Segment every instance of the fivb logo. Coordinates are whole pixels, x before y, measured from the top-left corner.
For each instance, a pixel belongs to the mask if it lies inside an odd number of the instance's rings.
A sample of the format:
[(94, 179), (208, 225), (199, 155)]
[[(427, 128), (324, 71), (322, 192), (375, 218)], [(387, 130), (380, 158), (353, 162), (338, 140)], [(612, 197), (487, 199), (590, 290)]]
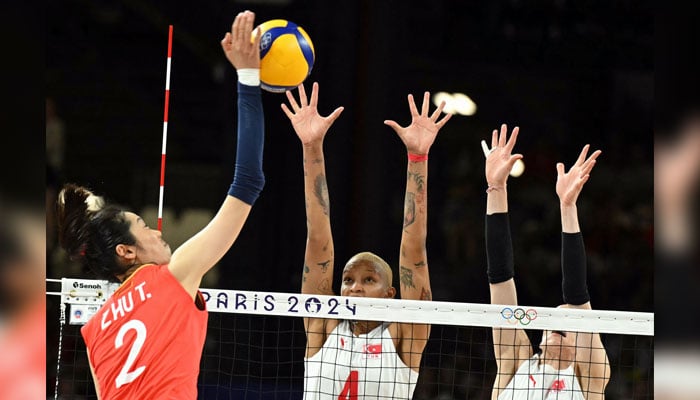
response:
[(74, 282), (73, 284), (73, 288), (76, 289), (86, 289), (101, 290), (102, 286), (98, 283), (92, 283)]

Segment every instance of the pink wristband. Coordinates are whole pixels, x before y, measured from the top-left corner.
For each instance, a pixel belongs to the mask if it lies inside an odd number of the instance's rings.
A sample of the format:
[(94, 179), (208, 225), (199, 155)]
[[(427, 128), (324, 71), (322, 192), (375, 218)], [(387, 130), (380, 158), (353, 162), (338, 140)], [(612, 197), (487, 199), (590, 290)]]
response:
[(428, 159), (428, 155), (426, 154), (421, 155), (415, 154), (409, 152), (408, 155), (408, 157), (409, 161), (414, 162), (420, 162), (427, 161)]

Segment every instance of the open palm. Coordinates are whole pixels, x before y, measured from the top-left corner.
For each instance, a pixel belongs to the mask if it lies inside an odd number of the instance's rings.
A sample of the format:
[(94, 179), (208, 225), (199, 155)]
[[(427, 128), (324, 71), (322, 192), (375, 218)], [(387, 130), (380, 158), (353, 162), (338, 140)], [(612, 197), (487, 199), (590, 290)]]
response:
[(512, 154), (519, 132), (519, 127), (515, 127), (512, 132), (510, 138), (507, 137), (508, 129), (506, 124), (502, 124), (500, 131), (494, 130), (492, 134), (491, 148), (486, 156), (485, 171), (485, 176), (489, 186), (502, 186), (506, 184), (507, 179), (514, 164), (518, 160), (524, 157), (520, 154)]
[(299, 98), (299, 104), (289, 90), (285, 92), (291, 107), (291, 111), (284, 102), (281, 107), (291, 122), (296, 133), (303, 145), (307, 145), (317, 142), (322, 141), (327, 131), (343, 110), (343, 107), (339, 107), (328, 116), (324, 117), (319, 114), (317, 109), (318, 93), (318, 83), (314, 81), (310, 102), (307, 98), (303, 84), (298, 85)]
[(556, 192), (560, 200), (560, 203), (564, 205), (574, 205), (581, 191), (583, 186), (590, 177), (590, 173), (596, 162), (597, 157), (601, 154), (601, 150), (597, 150), (591, 154), (588, 158), (586, 158), (590, 145), (586, 144), (582, 150), (575, 164), (566, 173), (564, 163), (556, 163), (557, 173)]
[(444, 100), (431, 115), (428, 115), (429, 109), (429, 100), (430, 94), (426, 91), (424, 95), (421, 113), (418, 112), (413, 96), (409, 93), (408, 100), (412, 119), (410, 125), (406, 127), (402, 127), (393, 120), (387, 120), (383, 122), (394, 129), (410, 153), (417, 154), (427, 154), (435, 139), (438, 132), (450, 118), (452, 114), (446, 114), (442, 119), (437, 120), (445, 106)]

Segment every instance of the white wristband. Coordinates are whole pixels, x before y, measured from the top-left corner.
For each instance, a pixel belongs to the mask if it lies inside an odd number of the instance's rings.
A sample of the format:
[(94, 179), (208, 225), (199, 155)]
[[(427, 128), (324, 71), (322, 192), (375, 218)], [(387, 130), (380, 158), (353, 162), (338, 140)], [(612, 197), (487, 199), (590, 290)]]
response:
[(254, 68), (245, 68), (243, 69), (239, 69), (236, 71), (238, 76), (238, 81), (243, 84), (249, 86), (260, 86), (260, 69)]

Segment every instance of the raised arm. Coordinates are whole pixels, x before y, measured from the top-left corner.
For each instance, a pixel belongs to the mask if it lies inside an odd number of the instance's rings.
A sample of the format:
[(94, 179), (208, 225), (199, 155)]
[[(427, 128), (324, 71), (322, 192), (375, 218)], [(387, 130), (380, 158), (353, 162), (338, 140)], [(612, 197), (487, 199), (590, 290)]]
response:
[[(485, 234), (487, 258), (487, 275), (489, 281), (491, 304), (518, 305), (514, 278), (514, 264), (512, 242), (508, 214), (507, 179), (515, 162), (522, 158), (522, 154), (512, 154), (519, 131), (518, 127), (514, 128), (509, 139), (507, 125), (503, 124), (499, 130), (492, 131), (491, 150), (482, 140), (482, 146), (486, 156), (485, 173), (487, 184), (487, 202), (485, 222)], [(522, 329), (507, 329), (493, 328), (494, 353), (498, 369), (491, 397), (496, 398), (512, 378), (521, 362), (529, 358), (532, 352), (528, 337)]]
[[(421, 110), (419, 114), (412, 94), (407, 95), (411, 117), (411, 124), (404, 128), (392, 120), (385, 120), (385, 124), (393, 128), (406, 147), (408, 158), (404, 208), (404, 219), (399, 260), (400, 294), (402, 299), (432, 300), (426, 247), (427, 227), (427, 215), (428, 153), (439, 131), (450, 118), (450, 113), (440, 118), (445, 102), (441, 103), (433, 113), (429, 115), (430, 93), (425, 91)], [(422, 354), (430, 334), (430, 324), (399, 324), (398, 351), (401, 358), (408, 366), (417, 371), (419, 370)]]
[(303, 150), (304, 184), (307, 224), (307, 237), (301, 293), (333, 295), (332, 284), (334, 261), (334, 249), (330, 221), (330, 206), (326, 178), (323, 148), (323, 141), (327, 131), (344, 109), (339, 107), (326, 117), (320, 116), (317, 109), (318, 93), (318, 83), (314, 82), (310, 100), (308, 100), (303, 84), (298, 86), (299, 100), (298, 104), (290, 91), (285, 92), (290, 103), (291, 111), (285, 103), (281, 105), (284, 112), (290, 120), (297, 135), (301, 141)]
[(259, 46), (260, 36), (259, 32), (251, 39), (255, 15), (248, 10), (237, 15), (232, 25), (231, 32), (227, 32), (220, 43), (227, 58), (236, 69), (238, 77), (237, 89), (238, 93), (238, 134), (235, 172), (233, 182), (221, 207), (209, 224), (179, 247), (173, 254), (168, 268), (193, 297), (198, 289), (203, 275), (216, 264), (230, 248), (238, 236), (256, 199), (264, 186), (264, 175), (262, 169), (262, 161), (264, 138), (264, 119), (259, 82)]
[[(587, 288), (587, 274), (585, 249), (582, 235), (579, 224), (576, 201), (584, 185), (588, 180), (591, 172), (601, 151), (597, 150), (586, 158), (590, 145), (585, 145), (575, 163), (566, 173), (563, 163), (557, 163), (557, 176), (556, 191), (560, 201), (560, 205), (562, 229), (562, 246), (561, 250), (562, 270), (562, 287), (564, 306), (568, 308), (591, 309), (589, 294)], [(604, 392), (610, 377), (610, 369), (608, 357), (599, 334), (583, 333), (576, 333), (575, 361), (577, 374), (580, 378), (581, 387), (587, 395), (587, 399), (604, 399)]]
[[(332, 288), (334, 261), (334, 248), (330, 220), (330, 206), (326, 178), (323, 148), (323, 141), (328, 130), (344, 109), (338, 106), (328, 117), (322, 117), (318, 112), (317, 108), (319, 85), (314, 81), (310, 101), (307, 97), (303, 84), (298, 86), (299, 100), (298, 103), (290, 91), (285, 92), (292, 110), (285, 103), (280, 106), (290, 120), (294, 129), (302, 144), (303, 152), (304, 184), (307, 226), (307, 237), (301, 288), (301, 293), (330, 295), (334, 294)], [(315, 354), (325, 341), (327, 320), (303, 318), (307, 336), (307, 358)]]
[(432, 300), (428, 268), (426, 245), (427, 230), (428, 168), (428, 153), (439, 131), (450, 118), (452, 114), (447, 114), (438, 120), (445, 105), (444, 102), (429, 116), (430, 93), (425, 91), (421, 112), (419, 113), (412, 95), (408, 94), (408, 100), (411, 117), (411, 124), (406, 127), (402, 127), (393, 120), (385, 120), (385, 124), (393, 128), (406, 147), (408, 155), (407, 172), (404, 206), (404, 219), (399, 260), (401, 299)]

